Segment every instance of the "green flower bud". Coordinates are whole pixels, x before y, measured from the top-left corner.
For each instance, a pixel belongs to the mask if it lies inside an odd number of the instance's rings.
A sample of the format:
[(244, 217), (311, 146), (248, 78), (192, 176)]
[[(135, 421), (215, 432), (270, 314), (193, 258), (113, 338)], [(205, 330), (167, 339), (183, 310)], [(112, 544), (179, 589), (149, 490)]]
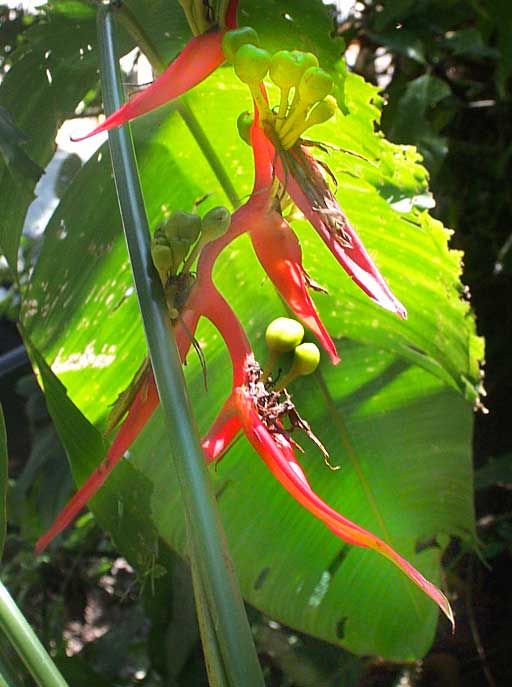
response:
[(271, 352), (280, 354), (294, 350), (300, 343), (304, 336), (304, 329), (301, 323), (289, 318), (281, 317), (272, 321), (268, 326), (266, 330), (265, 337), (267, 345)]
[(165, 223), (165, 233), (169, 242), (174, 238), (178, 238), (185, 239), (192, 243), (198, 238), (201, 227), (201, 218), (197, 215), (180, 211), (175, 211)]
[(247, 44), (240, 47), (236, 53), (234, 59), (234, 69), (239, 79), (243, 82), (249, 84), (259, 84), (264, 78), (268, 71), (270, 63), (270, 55), (267, 51), (252, 45)]
[(227, 60), (233, 62), (236, 53), (241, 46), (247, 44), (256, 46), (260, 45), (259, 37), (256, 31), (250, 27), (240, 27), (240, 28), (229, 31), (225, 33), (222, 42), (222, 49)]
[(298, 376), (308, 375), (314, 372), (318, 367), (320, 360), (320, 352), (317, 346), (313, 343), (308, 343), (306, 342), (299, 345), (295, 348), (292, 366), (287, 376), (287, 377), (292, 378)]
[(168, 245), (168, 242), (165, 230), (165, 222), (161, 222), (156, 228), (152, 241), (155, 244)]
[(170, 271), (173, 264), (173, 257), (171, 249), (168, 245), (164, 245), (156, 242), (152, 242), (151, 249), (151, 254), (153, 262), (157, 270), (162, 273), (166, 273)]
[(206, 213), (202, 220), (201, 232), (202, 236), (202, 242), (205, 243), (210, 242), (224, 235), (229, 228), (231, 223), (231, 213), (224, 207), (219, 206)]
[(189, 242), (191, 244), (195, 242), (198, 238), (201, 230), (201, 218), (197, 215), (191, 214), (187, 220), (187, 221), (182, 223), (178, 228), (178, 237)]
[(332, 77), (323, 69), (316, 67), (309, 67), (304, 73), (299, 84), (299, 92), (301, 101), (305, 103), (313, 103), (324, 99), (329, 93), (333, 84)]
[(237, 126), (240, 137), (243, 141), (251, 146), (250, 131), (254, 121), (254, 116), (250, 112), (246, 111), (241, 113), (237, 119)]
[(304, 70), (302, 62), (302, 54), (297, 51), (292, 52), (283, 50), (277, 52), (272, 56), (270, 66), (270, 77), (276, 86), (284, 90), (288, 90), (298, 84)]
[(300, 64), (302, 72), (300, 73), (302, 74), (311, 67), (318, 67), (319, 63), (317, 57), (313, 53), (309, 52), (304, 52), (296, 50), (292, 51), (292, 55), (296, 61)]
[(174, 274), (177, 272), (181, 264), (185, 259), (190, 249), (191, 244), (189, 240), (182, 238), (176, 237), (172, 237), (169, 241), (170, 250), (172, 251), (172, 263), (171, 270)]
[(318, 103), (311, 111), (306, 121), (307, 127), (322, 123), (328, 120), (335, 115), (337, 107), (337, 103), (334, 97), (328, 95), (324, 100)]

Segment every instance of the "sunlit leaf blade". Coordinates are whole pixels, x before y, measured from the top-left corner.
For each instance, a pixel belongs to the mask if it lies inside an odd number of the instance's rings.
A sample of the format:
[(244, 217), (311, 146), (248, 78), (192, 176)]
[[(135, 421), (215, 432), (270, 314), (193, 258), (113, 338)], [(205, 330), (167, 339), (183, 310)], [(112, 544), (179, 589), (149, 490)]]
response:
[[(394, 291), (410, 312), (407, 323), (380, 309), (355, 288), (306, 223), (293, 221), (302, 241), (305, 268), (331, 295), (313, 295), (344, 360), (336, 369), (324, 362), (321, 377), (295, 385), (296, 404), (342, 469), (332, 473), (306, 438), (296, 437), (306, 451), (301, 460), (314, 487), (327, 502), (348, 517), (382, 537), (432, 581), (440, 585), (439, 560), (450, 534), (472, 539), (474, 532), (470, 455), (472, 411), (461, 392), (473, 393), (479, 382), (478, 361), (481, 352), (468, 304), (460, 300), (460, 255), (447, 251), (447, 231), (414, 207), (427, 189), (425, 173), (412, 149), (392, 146), (374, 132), (378, 98), (374, 89), (351, 75), (347, 80), (347, 100), (351, 114), (311, 132), (311, 137), (325, 140), (358, 155), (333, 150), (327, 160), (339, 179), (338, 199)], [(410, 660), (423, 655), (431, 643), (437, 619), (436, 607), (386, 561), (373, 552), (345, 546), (288, 496), (245, 442), (241, 441), (212, 474), (217, 486), (223, 518), (246, 599), (279, 620), (360, 653)], [(51, 221), (22, 311), (28, 334), (85, 416), (103, 430), (109, 407), (128, 384), (145, 356), (144, 341), (132, 287), (106, 150), (101, 150), (76, 176)], [(165, 207), (190, 211), (197, 199), (212, 193), (200, 210), (229, 202), (179, 116), (168, 106), (134, 123), (137, 152), (151, 227), (161, 221)], [(180, 552), (184, 545), (183, 523), (159, 411), (123, 462), (122, 490), (116, 487), (117, 469), (103, 492), (110, 510), (102, 522), (119, 533), (123, 529), (114, 518), (143, 483), (147, 512), (142, 506), (130, 522), (129, 536), (137, 540), (139, 561), (150, 559), (156, 536)], [(238, 138), (235, 123), (239, 112), (250, 107), (250, 96), (225, 67), (192, 93), (190, 103), (242, 196), (251, 189), (251, 151)], [(264, 359), (263, 334), (267, 322), (285, 311), (254, 257), (248, 239), (244, 236), (224, 253), (215, 274), (216, 282), (243, 321), (259, 358)], [(213, 328), (203, 323), (197, 333), (207, 359), (209, 390), (205, 395), (200, 366), (192, 352), (186, 366), (195, 408), (204, 431), (229, 391), (228, 359)], [(92, 470), (101, 458), (94, 446), (76, 457), (68, 434), (70, 460)], [(53, 401), (64, 432), (67, 414), (75, 412), (60, 393)], [(55, 277), (55, 256), (61, 256), (62, 267)], [(143, 510), (147, 516), (139, 531), (137, 521)]]

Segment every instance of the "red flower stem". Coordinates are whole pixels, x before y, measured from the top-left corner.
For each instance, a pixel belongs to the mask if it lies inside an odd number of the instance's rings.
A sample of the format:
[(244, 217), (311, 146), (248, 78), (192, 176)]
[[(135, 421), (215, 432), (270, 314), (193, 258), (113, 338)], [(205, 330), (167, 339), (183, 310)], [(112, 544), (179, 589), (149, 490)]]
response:
[(197, 299), (204, 297), (200, 307), (203, 314), (217, 329), (226, 343), (231, 359), (233, 370), (233, 387), (243, 384), (245, 377), (245, 362), (247, 357), (251, 352), (250, 345), (244, 330), (234, 312), (210, 280), (200, 282), (196, 288)]

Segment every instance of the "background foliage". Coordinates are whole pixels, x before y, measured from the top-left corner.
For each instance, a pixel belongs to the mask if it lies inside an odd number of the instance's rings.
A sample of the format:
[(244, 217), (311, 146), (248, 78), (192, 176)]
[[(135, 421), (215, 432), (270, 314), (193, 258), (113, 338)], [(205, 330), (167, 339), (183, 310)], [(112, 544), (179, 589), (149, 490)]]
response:
[[(398, 538), (397, 546), (433, 577), (447, 538), (431, 539), (441, 532), (473, 537), (468, 453), (472, 411), (459, 394), (475, 399), (477, 343), (457, 295), (458, 256), (447, 257), (445, 231), (421, 212), (429, 203), (425, 174), (410, 148), (393, 148), (372, 133), (378, 99), (373, 89), (351, 76), (345, 89), (350, 116), (337, 122), (336, 144), (365, 156), (331, 155), (329, 161), (340, 181), (340, 199), (410, 312), (408, 329), (364, 301), (334, 270), (305, 228), (300, 227), (308, 269), (333, 295), (317, 303), (340, 345), (344, 366), (335, 371), (325, 367), (315, 387), (329, 391), (328, 403), (320, 408), (311, 402), (311, 386), (296, 390), (298, 405), (315, 426), (335, 428), (321, 435), (336, 456), (344, 435), (343, 470), (334, 478), (311, 453), (305, 464), (320, 492), (345, 513), (376, 530), (361, 470), (376, 493), (380, 510)], [(500, 458), (482, 471), (481, 515), (498, 514), (510, 447), (500, 409), (510, 371), (501, 335), (507, 303), (510, 197), (502, 180), (510, 158), (507, 86), (511, 62), (506, 39), (511, 10), (497, 4), (402, 2), (359, 5), (337, 29), (356, 54), (355, 68), (369, 80), (386, 84), (383, 128), (393, 142), (416, 143), (425, 158), (438, 204), (433, 212), (456, 229), (453, 244), (466, 249), (466, 282), (471, 285), (481, 329), (489, 338), (488, 377), (490, 421), (478, 416), (477, 465), (496, 455)], [(192, 614), (186, 571), (164, 544), (181, 545), (183, 537), (177, 525), (179, 506), (157, 490), (171, 485), (157, 417), (94, 508), (136, 570), (143, 595), (135, 592), (133, 572), (85, 517), (53, 556), (34, 562), (29, 544), (62, 502), (49, 503), (48, 475), (62, 470), (52, 428), (44, 444), (39, 424), (28, 466), (17, 467), (5, 577), (28, 602), (43, 595), (45, 612), (32, 619), (52, 642), (73, 680), (124, 681), (145, 673), (147, 683), (178, 679), (180, 684), (200, 684), (197, 637)], [(41, 355), (59, 372), (72, 400), (100, 427), (107, 407), (130, 378), (144, 350), (124, 251), (106, 153), (100, 150), (69, 184), (49, 225), (29, 288), (23, 291), (22, 317), (26, 340), (44, 378), (50, 411), (59, 410), (57, 426), (80, 479), (103, 450), (102, 438), (69, 403)], [(362, 551), (339, 551), (339, 544), (276, 490), (261, 466), (241, 447), (215, 473), (229, 534), (248, 600), (280, 620), (361, 653), (377, 653), (400, 660), (422, 656), (433, 639), (435, 614), (419, 630), (401, 595), (380, 606), (390, 615), (377, 618), (373, 600), (396, 588), (394, 572)], [(28, 29), (17, 16), (4, 22), (12, 30), (20, 29), (18, 49), (3, 62), (12, 69), (2, 84), (2, 106), (15, 117), (1, 120), (30, 136), (31, 146), (23, 146), (20, 132), (5, 157), (16, 162), (3, 168), (5, 255), (16, 264), (16, 241), (38, 172), (31, 164), (26, 175), (26, 150), (41, 168), (49, 162), (56, 124), (72, 114), (79, 99), (93, 111), (97, 104), (94, 11), (90, 3), (60, 2)], [(190, 167), (198, 154), (176, 114), (169, 108), (136, 125), (137, 148), (151, 224), (158, 222), (165, 202), (188, 209), (206, 191), (215, 193), (210, 204), (223, 203), (220, 189), (205, 167)], [(296, 635), (254, 613), (254, 626), (270, 684), (354, 684), (369, 679), (372, 667), (303, 635)], [(461, 544), (451, 551), (450, 584), (459, 590), (463, 629), (487, 616), (470, 599), (481, 590), (481, 570)], [(184, 24), (176, 25), (171, 3), (129, 3), (138, 12), (165, 59), (170, 59), (186, 36)], [(242, 241), (226, 259), (218, 280), (246, 324), (253, 292), (238, 289), (244, 274), (257, 268)], [(245, 97), (224, 69), (217, 78), (225, 88), (219, 93), (212, 79), (190, 100), (193, 107), (205, 99), (220, 106), (200, 121), (208, 132), (232, 110), (233, 122)], [(447, 652), (433, 654), (421, 679), (455, 670), (471, 685), (489, 665), (475, 667), (472, 639), (463, 631), (457, 635), (458, 664)], [(243, 195), (249, 188), (249, 152), (230, 132), (222, 132), (223, 156)], [(498, 564), (509, 556), (508, 519), (500, 517), (482, 529), (486, 551)], [(224, 396), (222, 375), (214, 374), (226, 364), (210, 330), (203, 328), (213, 396)], [(281, 306), (266, 283), (256, 291), (266, 304), (249, 328), (258, 351), (257, 334)], [(324, 61), (333, 60), (337, 48), (324, 38), (332, 20), (316, 5), (321, 21), (307, 23), (327, 47)], [(79, 639), (95, 639), (69, 661), (63, 653), (75, 617)], [(501, 615), (493, 613), (488, 635), (493, 639), (493, 671), (505, 657), (503, 642), (495, 640)], [(351, 603), (376, 624), (371, 631), (350, 627)], [(96, 607), (109, 630), (100, 640), (84, 615)], [(174, 646), (183, 625), (191, 634), (181, 638), (181, 659), (168, 666), (164, 646)], [(249, 21), (260, 16), (261, 28), (271, 25), (258, 2), (243, 4)], [(289, 570), (306, 570), (297, 605), (289, 599), (295, 581)], [(190, 359), (189, 374), (195, 401), (201, 404), (196, 362)], [(91, 325), (102, 324), (88, 353), (98, 365), (83, 364)], [(438, 514), (428, 507), (443, 488), (448, 506)], [(438, 250), (444, 278), (427, 278), (437, 255)], [(53, 278), (58, 251), (67, 257), (58, 283)], [(408, 518), (396, 517), (397, 493), (401, 496)], [(401, 668), (392, 666), (382, 678), (391, 684)], [(64, 639), (58, 609), (70, 617)], [(134, 544), (130, 536), (133, 524), (143, 533)], [(291, 556), (274, 570), (284, 547)], [(297, 3), (282, 3), (278, 9), (292, 13)], [(72, 561), (73, 574), (55, 582)], [(450, 641), (442, 635), (437, 648), (450, 649)], [(335, 421), (326, 420), (325, 409), (334, 407)], [(124, 598), (112, 608), (107, 598)], [(62, 481), (62, 500), (70, 484)], [(318, 137), (333, 135), (328, 126)]]

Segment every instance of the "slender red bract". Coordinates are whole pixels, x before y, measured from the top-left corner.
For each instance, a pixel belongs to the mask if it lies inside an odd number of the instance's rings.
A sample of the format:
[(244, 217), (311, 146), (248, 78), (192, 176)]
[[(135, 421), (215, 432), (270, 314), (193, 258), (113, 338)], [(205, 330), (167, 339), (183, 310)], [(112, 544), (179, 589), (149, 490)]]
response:
[(71, 139), (76, 142), (80, 141), (123, 124), (155, 109), (182, 95), (201, 82), (225, 61), (221, 45), (223, 34), (220, 30), (193, 37), (178, 56), (152, 84), (134, 96), (108, 117), (97, 127), (92, 131), (84, 136)]

